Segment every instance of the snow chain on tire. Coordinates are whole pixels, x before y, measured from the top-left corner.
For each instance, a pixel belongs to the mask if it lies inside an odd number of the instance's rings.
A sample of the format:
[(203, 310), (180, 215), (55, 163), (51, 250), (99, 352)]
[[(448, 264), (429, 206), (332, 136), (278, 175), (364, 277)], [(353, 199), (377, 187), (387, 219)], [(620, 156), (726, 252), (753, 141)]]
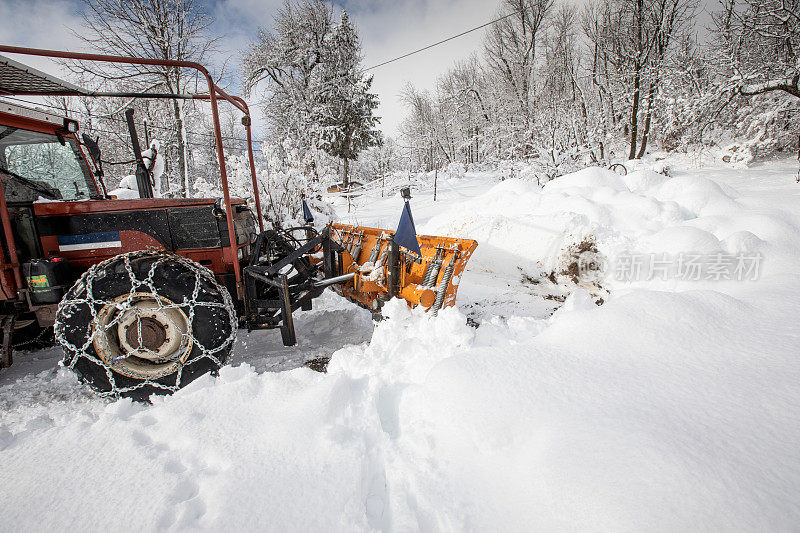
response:
[[(210, 270), (186, 258), (166, 252), (152, 251), (138, 251), (119, 255), (95, 265), (85, 272), (64, 297), (58, 307), (54, 329), (56, 339), (65, 351), (64, 365), (76, 372), (82, 380), (88, 382), (100, 395), (117, 398), (123, 396), (145, 401), (153, 394), (171, 394), (201, 375), (218, 370), (225, 362), (235, 342), (237, 327), (236, 312), (230, 295), (225, 287), (219, 284)], [(150, 319), (162, 331), (155, 336), (164, 344), (178, 347), (162, 360), (143, 340), (143, 325), (147, 313), (162, 320)]]

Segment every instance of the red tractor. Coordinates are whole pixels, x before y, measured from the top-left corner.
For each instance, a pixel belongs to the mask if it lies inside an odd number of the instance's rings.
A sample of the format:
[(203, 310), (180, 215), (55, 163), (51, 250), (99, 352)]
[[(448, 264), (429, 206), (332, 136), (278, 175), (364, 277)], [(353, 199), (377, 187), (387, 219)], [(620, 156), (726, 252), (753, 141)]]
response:
[(170, 394), (204, 373), (216, 371), (226, 362), (239, 328), (280, 328), (284, 344), (295, 345), (292, 311), (311, 308), (312, 300), (330, 285), (355, 302), (377, 313), (382, 302), (396, 295), (434, 312), (454, 302), (459, 276), (477, 243), (470, 240), (419, 236), (419, 254), (398, 246), (388, 231), (331, 224), (318, 231), (310, 224), (296, 228), (264, 230), (251, 146), (248, 141), (254, 204), (229, 197), (217, 106), (220, 99), (241, 110), (249, 142), (251, 136), (249, 112), (244, 101), (217, 88), (207, 70), (197, 64), (0, 46), (0, 52), (89, 61), (148, 64), (196, 69), (207, 79), (208, 94), (96, 93), (79, 88), (0, 55), (0, 96), (119, 96), (149, 98), (183, 98), (210, 101), (224, 198), (153, 198), (152, 174), (141, 152), (131, 112), (127, 113), (138, 190), (136, 199), (117, 199), (106, 191), (98, 143), (79, 133), (78, 122), (0, 99), (0, 215), (2, 246), (0, 257), (0, 330), (2, 334), (1, 368), (12, 364), (13, 333), (23, 327), (54, 328), (55, 338), (65, 351), (64, 363), (101, 394), (146, 400), (151, 394)]

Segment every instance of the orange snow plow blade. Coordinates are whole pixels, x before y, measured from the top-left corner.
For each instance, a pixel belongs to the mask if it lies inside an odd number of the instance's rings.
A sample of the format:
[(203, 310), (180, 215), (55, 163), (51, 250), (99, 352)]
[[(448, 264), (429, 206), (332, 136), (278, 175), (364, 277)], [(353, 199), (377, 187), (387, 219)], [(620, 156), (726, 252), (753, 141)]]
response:
[(335, 290), (349, 299), (373, 311), (377, 311), (383, 302), (394, 296), (405, 299), (412, 307), (418, 305), (436, 314), (439, 309), (453, 305), (464, 268), (477, 246), (476, 240), (418, 235), (421, 257), (410, 251), (391, 242), (394, 233), (382, 229), (333, 223), (331, 227), (331, 238), (342, 247), (341, 256), (342, 273), (353, 274), (353, 279), (336, 286)]

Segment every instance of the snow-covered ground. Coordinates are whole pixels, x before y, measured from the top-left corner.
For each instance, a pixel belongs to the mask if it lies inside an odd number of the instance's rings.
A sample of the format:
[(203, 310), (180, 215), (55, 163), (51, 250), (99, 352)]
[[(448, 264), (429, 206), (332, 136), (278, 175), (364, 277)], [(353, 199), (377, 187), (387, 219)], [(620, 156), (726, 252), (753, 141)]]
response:
[[(56, 349), (18, 355), (16, 365), (0, 375), (0, 530), (270, 530), (275, 531), (436, 530), (796, 530), (800, 521), (800, 242), (800, 187), (795, 183), (796, 161), (777, 161), (738, 171), (717, 167), (673, 171), (670, 178), (644, 170), (625, 176), (590, 168), (539, 187), (533, 182), (482, 174), (439, 179), (436, 203), (427, 185), (415, 190), (412, 205), (419, 233), (472, 237), (480, 243), (460, 284), (458, 304), (433, 318), (393, 301), (386, 309), (387, 319), (374, 325), (369, 314), (330, 294), (314, 310), (297, 316), (300, 347), (282, 348), (277, 331), (242, 334), (231, 365), (149, 405), (98, 400), (64, 370), (55, 369)], [(351, 215), (340, 199), (337, 208), (347, 222), (394, 227), (402, 200), (374, 193), (356, 200)], [(325, 375), (301, 366), (305, 360), (332, 357)], [(591, 264), (605, 264), (604, 273), (596, 277)]]

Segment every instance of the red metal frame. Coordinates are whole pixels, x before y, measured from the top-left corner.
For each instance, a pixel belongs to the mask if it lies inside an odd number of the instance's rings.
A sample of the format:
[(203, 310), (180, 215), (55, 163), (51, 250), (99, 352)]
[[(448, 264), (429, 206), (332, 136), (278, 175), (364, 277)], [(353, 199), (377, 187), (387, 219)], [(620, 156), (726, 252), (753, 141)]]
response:
[[(259, 228), (263, 233), (263, 222), (261, 210), (260, 198), (255, 168), (254, 156), (252, 149), (252, 143), (251, 122), (249, 108), (247, 104), (242, 98), (235, 96), (230, 97), (241, 104), (239, 108), (245, 115), (243, 122), (246, 130), (248, 153), (249, 164), (251, 172), (251, 180), (254, 193), (254, 197), (256, 208)], [(198, 94), (193, 97), (194, 99), (205, 100), (210, 99), (210, 95)]]
[[(226, 221), (232, 248), (236, 249), (234, 223), (226, 169), (217, 101), (222, 98), (244, 113), (246, 118), (243, 122), (247, 133), (247, 147), (258, 220), (260, 229), (263, 230), (263, 223), (252, 149), (249, 108), (243, 99), (229, 95), (215, 84), (208, 70), (200, 64), (192, 61), (178, 61), (140, 58), (39, 49), (0, 45), (0, 52), (4, 53), (87, 61), (187, 68), (195, 69), (205, 77), (208, 87), (208, 95), (193, 95), (197, 99), (210, 101), (212, 112), (216, 145), (218, 155), (226, 215)], [(22, 287), (18, 261), (16, 257), (16, 250), (1, 183), (0, 185), (0, 219), (9, 249), (10, 258), (18, 286)], [(241, 274), (238, 253), (232, 254), (232, 261), (237, 287), (241, 287)], [(77, 92), (72, 96), (93, 96)], [(56, 95), (56, 93), (48, 94), (36, 93), (40, 96)], [(13, 94), (21, 95), (26, 93), (17, 92)], [(57, 95), (65, 95), (62, 91)]]

